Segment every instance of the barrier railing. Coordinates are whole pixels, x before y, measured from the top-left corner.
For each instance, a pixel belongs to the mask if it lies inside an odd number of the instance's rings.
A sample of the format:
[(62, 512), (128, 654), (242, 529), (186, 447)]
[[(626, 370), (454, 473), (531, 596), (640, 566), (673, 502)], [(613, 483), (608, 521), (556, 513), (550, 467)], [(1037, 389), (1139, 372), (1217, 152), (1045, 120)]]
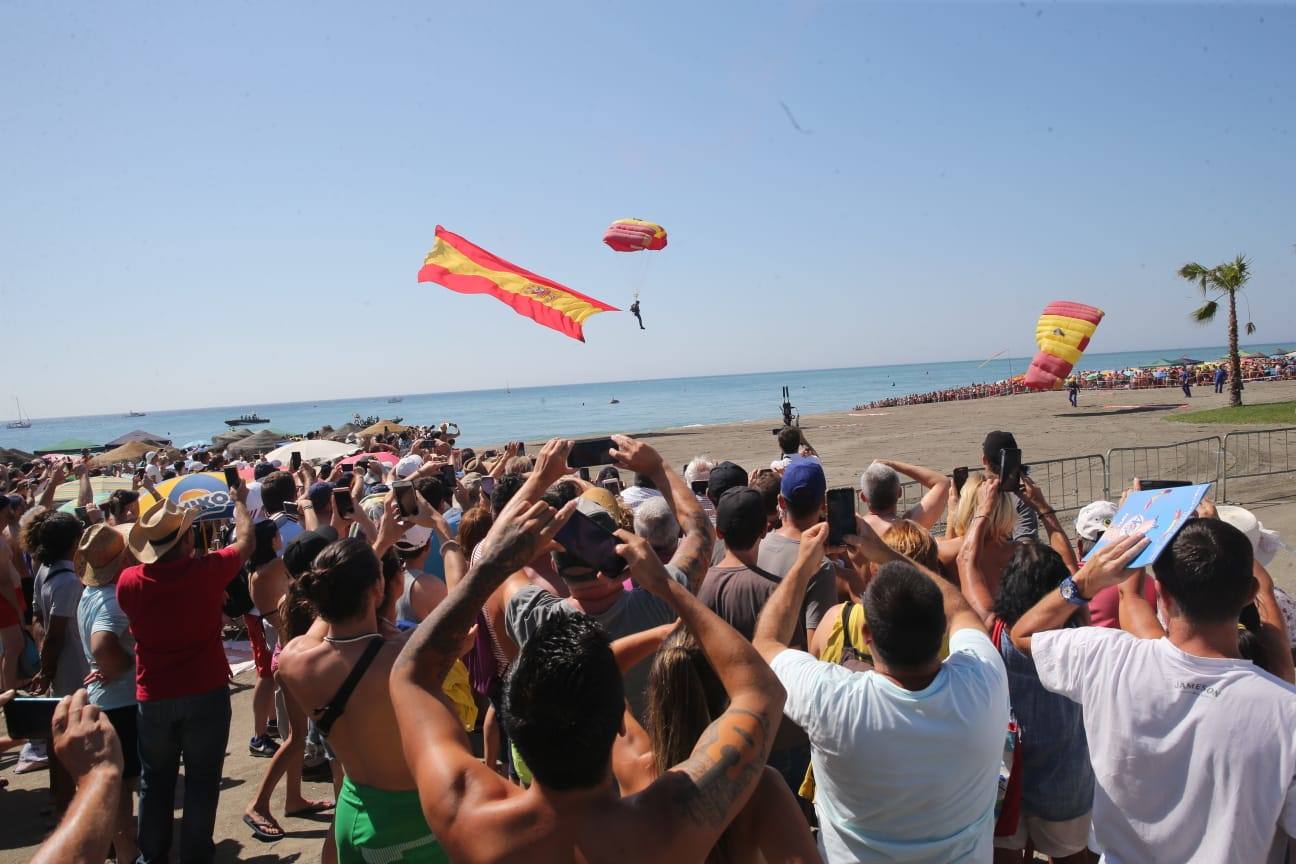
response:
[(1107, 452), (1107, 466), (1106, 487), (1108, 497), (1120, 495), (1121, 491), (1127, 488), (1135, 477), (1146, 479), (1187, 481), (1194, 484), (1219, 482), (1222, 475), (1222, 441), (1218, 435), (1165, 445), (1113, 448)]
[(1230, 500), (1229, 481), (1234, 481), (1235, 497), (1241, 492), (1237, 480), (1261, 478), (1296, 472), (1296, 426), (1277, 429), (1229, 432), (1223, 439), (1222, 461), (1223, 465), (1220, 497), (1224, 500)]

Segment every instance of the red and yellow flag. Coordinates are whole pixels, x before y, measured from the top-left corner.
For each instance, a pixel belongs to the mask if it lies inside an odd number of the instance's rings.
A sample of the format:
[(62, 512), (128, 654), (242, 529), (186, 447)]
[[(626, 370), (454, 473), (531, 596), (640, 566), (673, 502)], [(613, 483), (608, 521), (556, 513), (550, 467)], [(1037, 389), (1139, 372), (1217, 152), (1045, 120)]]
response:
[(434, 282), (459, 293), (490, 295), (513, 308), (519, 314), (583, 342), (582, 323), (592, 315), (605, 311), (619, 311), (614, 307), (579, 293), (559, 283), (528, 271), (502, 259), (437, 225), (434, 245), (418, 275), (418, 282)]

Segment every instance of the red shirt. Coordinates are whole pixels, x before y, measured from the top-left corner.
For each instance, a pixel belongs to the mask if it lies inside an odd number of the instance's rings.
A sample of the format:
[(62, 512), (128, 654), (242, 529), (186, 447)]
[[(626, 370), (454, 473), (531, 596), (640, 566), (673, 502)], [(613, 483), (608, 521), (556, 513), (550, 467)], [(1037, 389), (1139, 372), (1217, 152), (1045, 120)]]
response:
[[(1091, 625), (1115, 629), (1120, 629), (1118, 613), (1120, 601), (1118, 586), (1110, 586), (1097, 592), (1088, 605), (1090, 615)], [(1143, 580), (1142, 595), (1156, 610), (1158, 593), (1156, 583), (1152, 577), (1145, 575)]]
[(137, 700), (145, 701), (204, 694), (228, 684), (230, 672), (221, 637), (225, 588), (238, 572), (243, 562), (235, 546), (199, 558), (179, 559), (171, 562), (137, 565), (123, 570), (117, 582), (117, 601), (130, 620), (130, 629), (136, 641)]

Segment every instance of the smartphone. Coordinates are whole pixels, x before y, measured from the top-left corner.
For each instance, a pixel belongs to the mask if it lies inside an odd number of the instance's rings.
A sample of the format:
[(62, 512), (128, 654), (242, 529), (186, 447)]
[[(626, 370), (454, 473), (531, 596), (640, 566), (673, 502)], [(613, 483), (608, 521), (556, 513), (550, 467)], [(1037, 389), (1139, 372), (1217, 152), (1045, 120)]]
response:
[(298, 451), (292, 451), (290, 455), (290, 465), (293, 472), (300, 470), (302, 462), (301, 453)]
[(145, 468), (137, 468), (135, 472), (135, 476), (142, 479), (145, 476), (146, 470)]
[(224, 468), (224, 475), (227, 486), (231, 489), (237, 489), (241, 483), (237, 467), (233, 466), (228, 466)]
[(700, 496), (705, 496), (707, 493), (709, 481), (703, 480), (693, 481), (690, 485), (694, 494)]
[(855, 492), (853, 488), (842, 488), (840, 489), (830, 489), (827, 494), (827, 513), (829, 533), (827, 542), (829, 546), (842, 546), (847, 535), (856, 533), (855, 514)]
[(615, 548), (620, 540), (583, 513), (576, 511), (554, 537), (567, 553), (579, 559), (608, 577), (616, 577), (624, 571), (627, 565), (625, 560), (616, 554)]
[(463, 461), (462, 454), (462, 450), (459, 448), (452, 448), (451, 454), (454, 467), (458, 470), (462, 470)]
[(1001, 459), (999, 475), (1001, 480), (1000, 491), (1009, 493), (1018, 492), (1021, 487), (1021, 450), (1017, 448), (1004, 448), (1001, 452)]
[(969, 476), (969, 468), (965, 466), (955, 468), (952, 475), (954, 489), (956, 494), (960, 493)]
[(495, 487), (495, 477), (488, 475), (482, 477), (480, 486), (482, 493), (489, 497), (492, 495)]
[(448, 493), (453, 492), (457, 484), (457, 473), (454, 464), (447, 463), (441, 467), (441, 479)]
[(1141, 489), (1145, 491), (1182, 487), (1192, 485), (1191, 481), (1181, 480), (1151, 480), (1141, 479), (1140, 482)]
[(525, 444), (522, 440), (517, 442), (518, 452), (519, 455), (526, 455), (526, 451)]
[(88, 525), (89, 523), (87, 508), (83, 506), (75, 507), (75, 514), (78, 519), (84, 525)]
[(411, 482), (407, 480), (399, 480), (392, 483), (391, 487), (395, 494), (395, 499), (399, 513), (403, 516), (411, 516), (418, 512), (418, 507), (415, 497), (416, 493)]
[(339, 486), (332, 490), (335, 511), (341, 516), (345, 518), (351, 516), (354, 511), (354, 502), (349, 488)]
[(12, 738), (26, 738), (49, 739), (52, 733), (51, 727), (54, 710), (61, 699), (54, 697), (16, 697), (4, 706), (4, 712), (8, 735)]
[(613, 460), (608, 451), (615, 446), (610, 436), (601, 438), (583, 439), (574, 442), (568, 457), (568, 466), (572, 468), (581, 468), (601, 465), (612, 464)]

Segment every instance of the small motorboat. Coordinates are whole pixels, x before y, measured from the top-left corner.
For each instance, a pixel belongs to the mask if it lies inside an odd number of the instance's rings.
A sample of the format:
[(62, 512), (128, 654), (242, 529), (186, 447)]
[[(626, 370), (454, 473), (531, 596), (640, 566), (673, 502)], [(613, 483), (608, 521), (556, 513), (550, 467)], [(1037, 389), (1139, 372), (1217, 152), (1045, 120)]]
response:
[(270, 419), (261, 417), (258, 414), (254, 413), (250, 415), (246, 414), (234, 419), (228, 419), (224, 421), (228, 426), (232, 427), (253, 425), (269, 423)]
[(142, 417), (147, 416), (147, 412), (141, 412), (129, 411), (127, 415), (123, 415), (126, 417)]

